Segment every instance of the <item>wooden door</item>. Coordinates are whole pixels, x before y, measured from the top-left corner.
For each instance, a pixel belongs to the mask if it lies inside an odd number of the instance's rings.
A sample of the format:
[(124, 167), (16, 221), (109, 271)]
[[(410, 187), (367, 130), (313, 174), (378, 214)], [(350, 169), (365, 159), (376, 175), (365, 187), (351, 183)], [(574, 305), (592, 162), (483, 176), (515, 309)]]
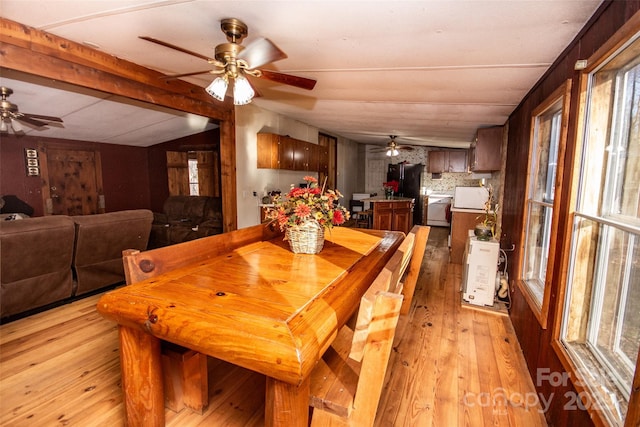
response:
[(45, 214), (52, 215), (86, 215), (104, 212), (104, 204), (100, 157), (99, 152), (91, 149), (70, 149), (64, 148), (42, 147), (41, 150), (45, 156), (46, 169), (43, 173), (43, 196), (45, 207)]
[(319, 139), (319, 145), (323, 147), (327, 154), (327, 157), (322, 161), (327, 163), (325, 167), (324, 163), (319, 174), (319, 182), (324, 183), (326, 178), (326, 188), (331, 189), (335, 189), (337, 184), (337, 138), (323, 134), (319, 134), (318, 141)]

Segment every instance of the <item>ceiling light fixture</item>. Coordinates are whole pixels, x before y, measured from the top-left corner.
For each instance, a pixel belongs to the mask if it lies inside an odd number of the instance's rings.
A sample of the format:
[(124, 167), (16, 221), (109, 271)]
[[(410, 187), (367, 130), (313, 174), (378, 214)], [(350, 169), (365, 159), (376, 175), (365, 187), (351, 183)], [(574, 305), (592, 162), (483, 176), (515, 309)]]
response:
[(208, 94), (219, 101), (224, 101), (229, 84), (230, 76), (233, 80), (233, 96), (235, 105), (245, 105), (251, 102), (251, 101), (255, 95), (255, 92), (248, 80), (243, 74), (234, 74), (225, 72), (222, 76), (218, 77), (205, 89)]
[(396, 156), (400, 153), (399, 152), (396, 148), (390, 148), (386, 151), (386, 155), (391, 157)]
[(224, 101), (224, 99), (228, 86), (228, 79), (225, 73), (222, 77), (218, 77), (205, 89), (211, 96), (220, 101)]
[(234, 86), (234, 105), (244, 105), (250, 103), (255, 94), (255, 93), (248, 80), (242, 75), (238, 75), (235, 79)]
[(8, 133), (10, 129), (17, 135), (20, 134), (20, 135), (24, 133), (24, 129), (18, 121), (12, 118), (6, 117), (0, 117), (0, 132), (4, 133)]

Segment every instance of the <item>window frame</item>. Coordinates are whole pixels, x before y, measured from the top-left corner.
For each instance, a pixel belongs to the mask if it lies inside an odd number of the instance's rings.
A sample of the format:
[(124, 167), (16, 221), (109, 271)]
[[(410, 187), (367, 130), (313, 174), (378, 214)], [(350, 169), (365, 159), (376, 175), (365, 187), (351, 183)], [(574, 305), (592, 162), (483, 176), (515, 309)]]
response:
[[(528, 173), (523, 204), (523, 215), (521, 227), (521, 247), (519, 253), (517, 278), (516, 283), (528, 305), (543, 329), (547, 329), (553, 274), (556, 258), (556, 250), (558, 234), (560, 209), (558, 207), (560, 203), (563, 175), (563, 168), (568, 132), (569, 117), (571, 104), (571, 80), (566, 80), (532, 112), (530, 129), (528, 165), (528, 171), (532, 171), (532, 161), (537, 159), (535, 150), (538, 145), (537, 136), (539, 119), (551, 111), (560, 103), (561, 107), (560, 132), (557, 147), (557, 153), (554, 196), (552, 206), (549, 248), (545, 276), (545, 284), (543, 292), (542, 301), (538, 302), (535, 291), (531, 289), (530, 283), (523, 279), (527, 237), (530, 218), (529, 214), (530, 208), (532, 188), (534, 184), (531, 173)], [(538, 170), (539, 165), (535, 165), (535, 170)]]
[[(640, 13), (637, 13), (629, 20), (586, 61), (588, 65), (578, 76), (578, 111), (576, 117), (575, 148), (567, 164), (567, 184), (563, 191), (569, 196), (564, 208), (567, 226), (561, 242), (558, 246), (560, 253), (559, 283), (553, 327), (551, 345), (568, 375), (579, 396), (583, 396), (582, 403), (591, 403), (584, 406), (597, 425), (609, 425), (609, 419), (602, 409), (597, 406), (591, 387), (582, 374), (584, 367), (574, 360), (562, 341), (563, 335), (563, 319), (567, 314), (565, 310), (565, 300), (570, 297), (568, 293), (568, 284), (571, 267), (574, 229), (577, 218), (577, 205), (581, 175), (581, 164), (587, 129), (588, 94), (591, 75), (635, 38), (640, 31)], [(640, 422), (640, 354), (639, 350), (636, 360), (636, 367), (632, 382), (632, 389), (628, 404), (628, 410), (624, 421), (625, 425), (635, 425)], [(602, 220), (581, 212), (580, 218)]]

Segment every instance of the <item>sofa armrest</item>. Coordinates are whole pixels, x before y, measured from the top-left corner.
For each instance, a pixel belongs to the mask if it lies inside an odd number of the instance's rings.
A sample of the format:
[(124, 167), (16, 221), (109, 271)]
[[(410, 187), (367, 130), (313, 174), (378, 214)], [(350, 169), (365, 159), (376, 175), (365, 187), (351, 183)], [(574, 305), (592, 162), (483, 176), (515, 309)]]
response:
[(168, 217), (165, 213), (161, 213), (153, 212), (153, 224), (168, 224), (169, 220), (168, 221)]

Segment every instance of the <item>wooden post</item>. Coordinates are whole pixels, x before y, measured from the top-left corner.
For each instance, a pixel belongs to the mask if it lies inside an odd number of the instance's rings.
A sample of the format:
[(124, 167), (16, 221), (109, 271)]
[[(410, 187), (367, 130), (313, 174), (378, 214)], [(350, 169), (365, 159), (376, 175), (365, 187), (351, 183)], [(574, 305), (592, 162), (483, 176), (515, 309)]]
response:
[[(267, 376), (266, 382), (265, 423), (265, 427), (292, 427), (296, 426), (303, 427), (308, 427), (310, 386), (310, 378), (308, 377), (298, 386), (292, 385)], [(275, 407), (279, 410), (274, 411)]]
[(160, 351), (160, 340), (153, 336), (140, 330), (127, 327), (119, 326), (120, 344), (120, 357), (122, 377), (122, 387), (124, 392), (126, 419), (128, 427), (161, 427), (165, 425), (165, 416), (162, 373)]

